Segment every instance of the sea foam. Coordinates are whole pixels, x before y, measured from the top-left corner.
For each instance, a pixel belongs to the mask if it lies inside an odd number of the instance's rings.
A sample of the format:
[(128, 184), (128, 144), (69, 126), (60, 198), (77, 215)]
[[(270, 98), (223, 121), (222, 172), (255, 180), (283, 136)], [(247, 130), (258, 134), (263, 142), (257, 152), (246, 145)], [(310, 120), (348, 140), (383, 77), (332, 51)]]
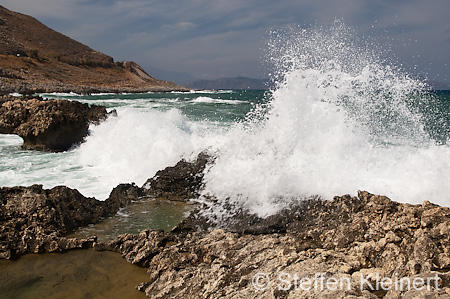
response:
[(418, 203), (427, 200), (450, 207), (450, 185), (446, 182), (450, 176), (450, 150), (446, 140), (448, 136), (437, 136), (430, 128), (440, 130), (439, 112), (433, 111), (434, 98), (426, 92), (426, 86), (403, 71), (393, 63), (381, 58), (384, 54), (376, 43), (358, 37), (353, 30), (339, 21), (328, 27), (294, 28), (274, 32), (268, 45), (268, 59), (274, 66), (273, 77), (276, 87), (267, 94), (267, 99), (247, 115), (246, 120), (235, 124), (229, 119), (206, 119), (193, 112), (201, 113), (202, 103), (213, 109), (223, 109), (222, 116), (226, 115), (231, 108), (239, 108), (240, 99), (226, 100), (214, 99), (205, 92), (192, 100), (166, 99), (131, 99), (124, 97), (117, 101), (111, 96), (92, 98), (68, 94), (66, 98), (105, 105), (117, 109), (118, 115), (90, 128), (91, 133), (81, 145), (66, 153), (45, 153), (20, 151), (21, 138), (3, 135), (0, 139), (1, 152), (0, 182), (2, 186), (27, 185), (42, 183), (46, 189), (61, 184), (77, 189), (85, 195), (105, 199), (116, 184), (134, 182), (141, 185), (159, 170), (173, 165), (183, 158), (194, 159), (198, 153), (206, 149), (215, 157), (215, 162), (206, 169), (204, 179), (205, 185), (200, 201), (207, 204), (214, 219), (219, 220), (243, 209), (262, 216), (270, 215), (298, 200), (316, 195), (329, 199), (336, 195), (348, 194), (356, 195), (357, 190), (366, 190), (373, 193), (386, 195), (396, 201)]
[(314, 195), (329, 199), (336, 195), (350, 194), (356, 195), (357, 190), (366, 190), (373, 193), (386, 195), (398, 202), (421, 203), (425, 200), (448, 206), (450, 189), (447, 179), (450, 175), (450, 148), (444, 144), (438, 145), (425, 129), (423, 107), (431, 107), (432, 98), (424, 92), (426, 86), (391, 63), (383, 60), (377, 46), (368, 40), (358, 39), (354, 31), (339, 21), (328, 27), (315, 27), (308, 29), (292, 28), (275, 32), (269, 44), (269, 58), (275, 68), (273, 75), (277, 82), (270, 104), (253, 113), (246, 123), (238, 125), (229, 132), (227, 141), (217, 150), (215, 163), (205, 171), (205, 188), (201, 202), (210, 206), (209, 213), (219, 220), (243, 209), (263, 217), (273, 214), (295, 201)]
[(118, 107), (118, 117), (111, 117), (100, 125), (90, 127), (90, 134), (83, 143), (73, 153), (78, 165), (83, 169), (84, 174), (94, 179), (79, 188), (84, 194), (94, 195), (99, 199), (105, 199), (111, 190), (120, 183), (128, 183), (133, 182), (141, 186), (149, 178), (154, 176), (157, 171), (176, 164), (181, 158), (190, 159), (195, 158), (196, 154), (208, 147), (216, 146), (220, 139), (220, 134), (211, 132), (215, 131), (207, 124), (190, 121), (176, 109), (165, 111), (160, 111), (153, 109), (136, 109), (132, 107)]

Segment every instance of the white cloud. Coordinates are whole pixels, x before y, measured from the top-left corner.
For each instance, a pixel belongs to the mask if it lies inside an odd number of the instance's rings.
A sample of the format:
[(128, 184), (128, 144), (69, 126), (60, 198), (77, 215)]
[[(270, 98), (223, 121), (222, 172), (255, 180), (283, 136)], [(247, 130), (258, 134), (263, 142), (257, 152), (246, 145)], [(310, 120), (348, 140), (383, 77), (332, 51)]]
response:
[(196, 26), (194, 23), (190, 22), (176, 22), (178, 23), (170, 24), (164, 24), (161, 29), (166, 30), (178, 32), (182, 32), (194, 29)]

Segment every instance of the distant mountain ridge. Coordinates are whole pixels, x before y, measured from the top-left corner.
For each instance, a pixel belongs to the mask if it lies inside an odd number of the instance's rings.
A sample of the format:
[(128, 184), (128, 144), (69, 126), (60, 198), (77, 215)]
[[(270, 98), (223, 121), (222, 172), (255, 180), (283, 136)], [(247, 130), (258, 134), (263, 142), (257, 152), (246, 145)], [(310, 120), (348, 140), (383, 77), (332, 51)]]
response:
[[(259, 79), (244, 77), (233, 77), (229, 78), (224, 78), (209, 80), (196, 80), (192, 82), (185, 81), (183, 84), (194, 89), (206, 89), (215, 90), (224, 89), (247, 90), (266, 90), (274, 87), (274, 83), (269, 79)], [(450, 83), (447, 82), (423, 80), (428, 86), (435, 90), (450, 90)]]
[(142, 65), (143, 67), (153, 75), (163, 80), (172, 81), (179, 85), (186, 86), (191, 83), (200, 79), (190, 74), (184, 72), (178, 71), (170, 71), (155, 67), (151, 65)]
[(114, 62), (113, 58), (89, 47), (49, 28), (31, 16), (11, 11), (0, 5), (0, 92), (4, 93), (15, 92), (27, 93), (36, 92), (66, 92), (70, 91), (79, 92), (118, 92), (131, 91), (138, 92), (149, 91), (187, 90), (171, 82), (155, 79), (145, 72), (140, 66), (133, 62)]
[(210, 89), (214, 90), (221, 89), (250, 90), (265, 90), (270, 88), (270, 79), (259, 79), (244, 77), (235, 77), (231, 78), (224, 78), (212, 80), (198, 80), (186, 85), (189, 87), (196, 89)]

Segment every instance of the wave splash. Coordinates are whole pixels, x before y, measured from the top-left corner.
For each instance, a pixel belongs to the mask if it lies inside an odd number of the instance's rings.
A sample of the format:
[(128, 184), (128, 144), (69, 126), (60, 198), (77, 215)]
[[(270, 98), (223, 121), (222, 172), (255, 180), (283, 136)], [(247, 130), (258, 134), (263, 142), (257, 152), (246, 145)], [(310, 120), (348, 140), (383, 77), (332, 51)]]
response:
[(90, 128), (90, 135), (86, 138), (86, 142), (82, 144), (73, 152), (76, 163), (81, 167), (83, 176), (92, 178), (81, 185), (75, 181), (71, 180), (83, 194), (88, 194), (102, 200), (106, 198), (111, 190), (120, 183), (133, 182), (140, 186), (150, 177), (154, 175), (157, 171), (170, 165), (174, 165), (182, 158), (190, 159), (195, 157), (195, 153), (202, 151), (205, 147), (212, 146), (215, 140), (220, 138), (220, 129), (214, 131), (211, 125), (190, 121), (176, 109), (171, 109), (167, 111), (160, 111), (148, 108), (138, 110), (131, 107), (118, 108), (118, 116), (110, 118), (101, 124)]
[(419, 203), (428, 200), (444, 205), (450, 204), (446, 197), (450, 190), (446, 180), (450, 175), (450, 148), (445, 144), (438, 145), (426, 128), (427, 110), (432, 110), (433, 97), (426, 93), (426, 85), (412, 77), (391, 63), (381, 59), (382, 54), (374, 42), (358, 39), (352, 29), (338, 21), (329, 27), (318, 27), (307, 29), (292, 28), (274, 32), (269, 43), (269, 60), (273, 63), (275, 71), (273, 75), (277, 83), (270, 102), (266, 107), (261, 107), (249, 115), (247, 121), (238, 125), (229, 132), (227, 141), (217, 150), (215, 163), (205, 172), (205, 187), (201, 201), (210, 207), (209, 212), (218, 221), (243, 209), (262, 217), (273, 214), (301, 198), (317, 195), (330, 200), (334, 195), (355, 194), (357, 190), (366, 190), (373, 193), (386, 195), (397, 201)]

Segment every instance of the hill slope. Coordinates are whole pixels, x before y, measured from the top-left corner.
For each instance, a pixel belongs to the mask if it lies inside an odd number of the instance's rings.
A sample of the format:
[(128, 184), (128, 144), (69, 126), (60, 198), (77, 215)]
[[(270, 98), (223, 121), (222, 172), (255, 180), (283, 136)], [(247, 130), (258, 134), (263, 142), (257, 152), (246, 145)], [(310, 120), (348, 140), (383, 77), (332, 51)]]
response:
[(137, 92), (161, 90), (162, 91), (183, 89), (173, 83), (156, 79), (147, 74), (140, 66), (133, 62), (114, 62), (113, 58), (91, 48), (49, 28), (31, 16), (13, 12), (0, 5), (0, 93), (19, 92), (23, 93), (38, 92), (66, 92), (70, 91), (79, 92), (116, 92), (133, 91)]

